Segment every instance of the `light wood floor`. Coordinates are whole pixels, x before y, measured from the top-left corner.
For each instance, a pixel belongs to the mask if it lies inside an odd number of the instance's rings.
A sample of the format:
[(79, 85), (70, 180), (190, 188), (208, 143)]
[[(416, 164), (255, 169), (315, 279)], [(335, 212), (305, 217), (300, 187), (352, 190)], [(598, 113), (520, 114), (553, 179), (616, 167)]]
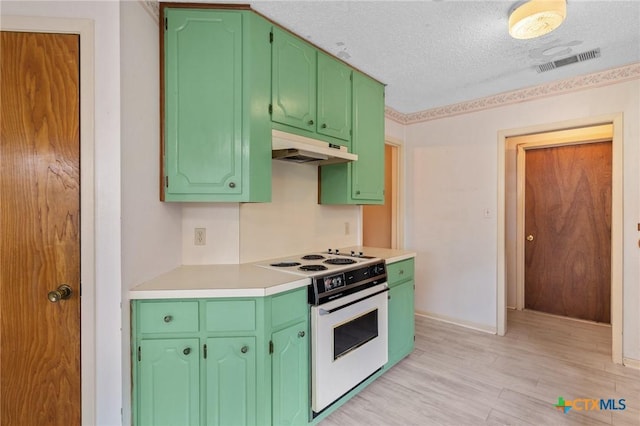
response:
[[(611, 360), (611, 329), (606, 326), (569, 320), (526, 311), (509, 311), (508, 316), (508, 332), (504, 338), (416, 316), (416, 348), (413, 353), (320, 423), (321, 426), (367, 425), (374, 426), (511, 424), (516, 425), (640, 425), (640, 371), (613, 364)], [(565, 414), (554, 407), (560, 395), (570, 401), (577, 398), (626, 400), (626, 411), (571, 411)]]

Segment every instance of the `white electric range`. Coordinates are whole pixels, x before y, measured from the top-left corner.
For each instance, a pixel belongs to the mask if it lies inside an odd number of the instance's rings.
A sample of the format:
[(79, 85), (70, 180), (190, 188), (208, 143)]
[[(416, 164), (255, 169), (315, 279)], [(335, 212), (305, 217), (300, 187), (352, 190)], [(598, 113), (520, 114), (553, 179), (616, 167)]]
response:
[(385, 262), (381, 259), (354, 252), (343, 254), (336, 250), (297, 255), (257, 262), (257, 266), (309, 277), (308, 297), (311, 321), (311, 406), (315, 417), (353, 388), (377, 372), (387, 363), (388, 343), (388, 289)]

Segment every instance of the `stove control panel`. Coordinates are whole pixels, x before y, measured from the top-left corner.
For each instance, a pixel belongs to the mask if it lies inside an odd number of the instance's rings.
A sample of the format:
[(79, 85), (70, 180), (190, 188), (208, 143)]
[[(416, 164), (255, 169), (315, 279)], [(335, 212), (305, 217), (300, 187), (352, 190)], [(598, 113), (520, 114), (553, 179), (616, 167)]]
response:
[(355, 266), (348, 270), (342, 272), (313, 277), (308, 293), (308, 300), (311, 305), (318, 305), (342, 297), (382, 283), (386, 282), (387, 278), (385, 263), (382, 261), (367, 265)]

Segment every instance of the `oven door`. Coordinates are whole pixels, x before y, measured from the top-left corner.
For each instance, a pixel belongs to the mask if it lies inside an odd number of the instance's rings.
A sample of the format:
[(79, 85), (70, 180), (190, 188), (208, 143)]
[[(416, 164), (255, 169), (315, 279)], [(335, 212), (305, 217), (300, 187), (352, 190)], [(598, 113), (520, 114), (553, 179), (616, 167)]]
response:
[(387, 363), (388, 343), (387, 318), (388, 314), (388, 287), (386, 282), (375, 286), (319, 306), (312, 306), (311, 311), (312, 341), (312, 410), (317, 413), (321, 411)]

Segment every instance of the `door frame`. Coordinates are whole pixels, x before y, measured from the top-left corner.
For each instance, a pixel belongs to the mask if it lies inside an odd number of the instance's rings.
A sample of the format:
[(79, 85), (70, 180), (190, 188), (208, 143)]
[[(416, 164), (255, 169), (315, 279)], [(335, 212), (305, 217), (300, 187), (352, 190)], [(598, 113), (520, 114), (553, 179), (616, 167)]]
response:
[(95, 259), (94, 162), (94, 148), (95, 144), (94, 127), (95, 114), (94, 106), (94, 22), (90, 19), (12, 16), (1, 16), (1, 27), (3, 31), (43, 33), (76, 34), (80, 37), (80, 180), (80, 266), (81, 298), (80, 305), (81, 313), (80, 320), (81, 400), (81, 412), (82, 424), (90, 425), (95, 424), (96, 404), (95, 398), (96, 370), (95, 361), (96, 357), (95, 344)]
[[(611, 318), (612, 340), (612, 362), (619, 364), (623, 364), (623, 177), (623, 113), (538, 125), (524, 128), (498, 131), (498, 242), (497, 277), (497, 334), (503, 336), (506, 332), (507, 326), (506, 307), (506, 268), (509, 266), (516, 269), (516, 308), (523, 306), (524, 270), (524, 189), (523, 185), (524, 177), (523, 165), (518, 164), (517, 172), (506, 175), (507, 150), (526, 149), (518, 146), (516, 137), (534, 134), (567, 131), (565, 135), (570, 139), (577, 134), (568, 130), (607, 124), (613, 124), (613, 138), (605, 138), (612, 141), (612, 178), (611, 243)], [(507, 198), (506, 187), (514, 179), (518, 180), (516, 191), (517, 204), (515, 217), (507, 216), (506, 202)], [(515, 219), (516, 223), (516, 256), (508, 259), (506, 253), (506, 227)], [(554, 143), (545, 142), (547, 146), (562, 145), (562, 138)], [(525, 161), (521, 154), (517, 161)], [(539, 142), (536, 147), (542, 147), (544, 142)], [(570, 144), (571, 140), (564, 140), (564, 144)]]

